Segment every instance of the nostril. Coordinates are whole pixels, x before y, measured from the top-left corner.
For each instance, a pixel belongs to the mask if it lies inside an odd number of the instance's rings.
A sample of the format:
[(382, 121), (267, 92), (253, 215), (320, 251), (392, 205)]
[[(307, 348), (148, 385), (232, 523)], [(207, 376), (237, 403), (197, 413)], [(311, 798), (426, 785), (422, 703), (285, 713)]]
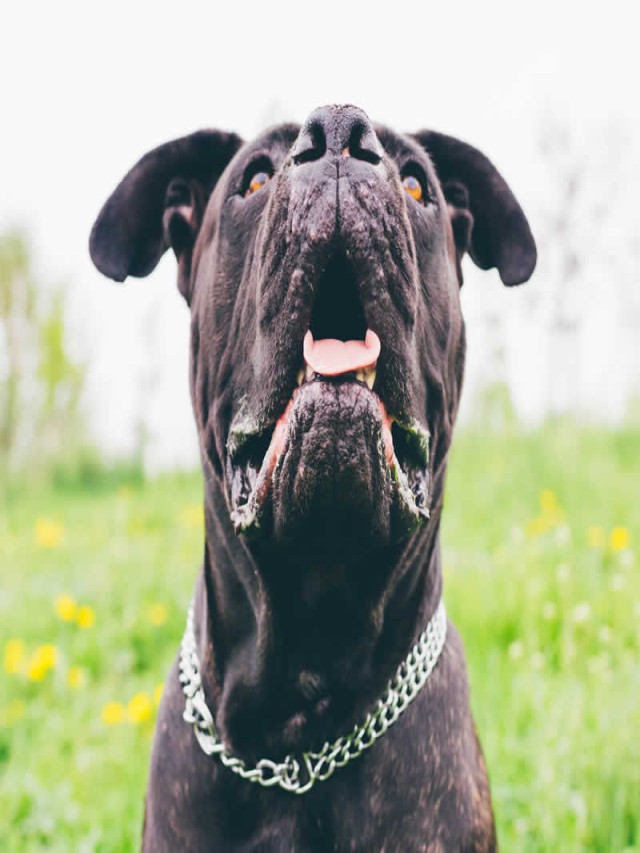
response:
[(355, 158), (376, 165), (382, 160), (382, 150), (378, 139), (372, 127), (361, 122), (357, 122), (353, 127), (349, 136), (348, 153)]
[(293, 153), (293, 162), (298, 165), (303, 163), (315, 161), (321, 159), (326, 153), (327, 145), (325, 133), (321, 124), (317, 121), (311, 123), (306, 127), (302, 131), (296, 142)]

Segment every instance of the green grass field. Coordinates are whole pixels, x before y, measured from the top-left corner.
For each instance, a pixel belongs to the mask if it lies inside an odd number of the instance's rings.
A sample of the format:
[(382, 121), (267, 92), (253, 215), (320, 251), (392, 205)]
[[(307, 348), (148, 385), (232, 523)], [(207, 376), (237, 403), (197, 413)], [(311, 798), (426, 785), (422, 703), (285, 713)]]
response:
[[(446, 606), (465, 640), (471, 676), (473, 707), (489, 765), (500, 843), (504, 851), (640, 851), (640, 583), (636, 566), (640, 539), (640, 431), (632, 429), (609, 433), (561, 423), (524, 435), (459, 432), (452, 454), (443, 531)], [(0, 851), (126, 851), (138, 849), (150, 744), (160, 684), (175, 654), (202, 551), (201, 484), (197, 475), (118, 484), (107, 480), (91, 490), (71, 486), (9, 491), (0, 506), (0, 758)]]

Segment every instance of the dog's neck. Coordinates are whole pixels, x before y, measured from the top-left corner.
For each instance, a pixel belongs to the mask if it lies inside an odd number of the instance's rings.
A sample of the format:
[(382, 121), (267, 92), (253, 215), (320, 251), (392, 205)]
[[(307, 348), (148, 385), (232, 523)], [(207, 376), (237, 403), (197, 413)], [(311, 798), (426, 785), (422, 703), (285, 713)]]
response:
[(348, 564), (314, 565), (312, 555), (293, 557), (249, 545), (233, 533), (221, 489), (214, 486), (208, 490), (206, 505), (206, 542), (204, 572), (196, 614), (203, 684), (223, 739), (232, 751), (246, 758), (274, 757), (298, 749), (307, 749), (345, 732), (370, 709), (437, 607), (442, 586), (438, 530), (440, 507), (434, 507), (431, 521), (408, 544), (389, 548)]

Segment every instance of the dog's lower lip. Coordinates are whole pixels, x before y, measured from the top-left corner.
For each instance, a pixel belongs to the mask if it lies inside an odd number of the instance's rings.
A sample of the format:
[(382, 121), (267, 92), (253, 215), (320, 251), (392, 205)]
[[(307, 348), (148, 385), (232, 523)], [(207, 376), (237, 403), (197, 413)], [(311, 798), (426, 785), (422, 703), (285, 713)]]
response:
[[(289, 420), (301, 388), (296, 388), (283, 412), (271, 430), (263, 430), (250, 436), (244, 435), (239, 448), (236, 435), (230, 443), (235, 452), (230, 454), (230, 468), (232, 485), (231, 504), (231, 517), (237, 533), (260, 529), (262, 512), (271, 489), (274, 473), (287, 448)], [(380, 409), (385, 460), (391, 479), (407, 513), (415, 519), (429, 518), (429, 433), (415, 420), (398, 420), (389, 416), (382, 400), (372, 391)], [(247, 456), (246, 447), (257, 444), (267, 448), (259, 461), (255, 452)], [(319, 376), (313, 376), (313, 382), (333, 381)], [(240, 457), (255, 460), (242, 463)], [(356, 381), (354, 373), (353, 378), (342, 381)]]

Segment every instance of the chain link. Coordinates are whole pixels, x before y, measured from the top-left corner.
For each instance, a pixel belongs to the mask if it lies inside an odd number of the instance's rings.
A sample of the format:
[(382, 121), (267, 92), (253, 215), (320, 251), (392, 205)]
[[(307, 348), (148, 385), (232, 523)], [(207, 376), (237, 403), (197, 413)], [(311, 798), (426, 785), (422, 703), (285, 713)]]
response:
[(201, 681), (194, 629), (193, 602), (189, 609), (179, 657), (179, 679), (185, 698), (184, 720), (192, 725), (197, 741), (205, 754), (218, 756), (223, 765), (244, 779), (267, 787), (278, 786), (286, 791), (297, 794), (304, 794), (318, 781), (324, 781), (331, 777), (336, 769), (343, 767), (373, 745), (397, 720), (419, 693), (437, 663), (446, 639), (447, 621), (444, 605), (441, 600), (431, 620), (389, 684), (383, 697), (360, 725), (356, 725), (351, 732), (330, 743), (326, 742), (319, 751), (302, 753), (298, 758), (288, 754), (282, 762), (260, 759), (254, 768), (250, 768), (240, 759), (230, 755), (217, 733), (213, 716), (206, 703)]

